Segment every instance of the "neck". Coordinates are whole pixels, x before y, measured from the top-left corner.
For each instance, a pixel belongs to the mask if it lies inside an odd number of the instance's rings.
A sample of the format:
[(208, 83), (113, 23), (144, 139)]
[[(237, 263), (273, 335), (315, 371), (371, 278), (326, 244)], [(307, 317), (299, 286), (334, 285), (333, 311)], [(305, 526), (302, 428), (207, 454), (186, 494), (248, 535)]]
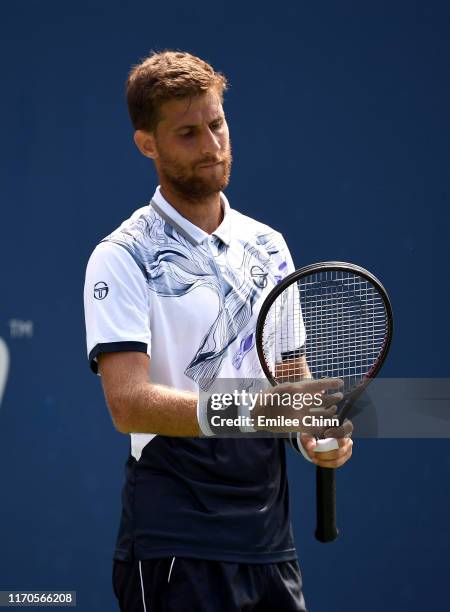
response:
[(180, 214), (192, 223), (210, 235), (214, 231), (215, 231), (222, 221), (223, 214), (220, 196), (220, 191), (209, 196), (200, 199), (196, 199), (194, 203), (188, 200), (173, 189), (168, 186), (161, 183), (161, 194)]

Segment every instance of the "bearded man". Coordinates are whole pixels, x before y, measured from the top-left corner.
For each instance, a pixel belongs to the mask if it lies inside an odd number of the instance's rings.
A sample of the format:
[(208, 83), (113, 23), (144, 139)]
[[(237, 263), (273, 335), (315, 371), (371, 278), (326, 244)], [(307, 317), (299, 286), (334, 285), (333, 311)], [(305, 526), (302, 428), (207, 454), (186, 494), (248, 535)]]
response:
[[(223, 108), (226, 79), (203, 60), (185, 52), (166, 51), (153, 54), (131, 70), (127, 83), (127, 100), (138, 151), (154, 162), (160, 184), (149, 204), (137, 210), (94, 249), (86, 270), (85, 303), (88, 355), (92, 370), (100, 375), (106, 399), (116, 430), (131, 435), (131, 448), (126, 467), (122, 514), (114, 557), (113, 586), (122, 611), (230, 612), (237, 611), (305, 611), (302, 584), (290, 519), (284, 440), (278, 437), (216, 437), (199, 402), (199, 390), (208, 388), (212, 379), (263, 377), (254, 345), (255, 324), (263, 299), (280, 278), (295, 268), (282, 234), (232, 209), (223, 192), (229, 181), (232, 159), (229, 131)], [(292, 444), (316, 465), (337, 468), (351, 457), (351, 439), (339, 438), (337, 448), (316, 457), (314, 436), (292, 437)], [(312, 381), (299, 382), (305, 392)]]

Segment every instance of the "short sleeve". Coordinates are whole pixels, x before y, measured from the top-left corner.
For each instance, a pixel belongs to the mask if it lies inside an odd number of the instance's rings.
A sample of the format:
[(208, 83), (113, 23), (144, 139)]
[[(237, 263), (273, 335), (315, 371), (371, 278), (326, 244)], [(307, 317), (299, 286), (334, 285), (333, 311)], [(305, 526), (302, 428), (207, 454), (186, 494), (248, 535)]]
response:
[(90, 365), (93, 372), (98, 373), (97, 357), (101, 352), (135, 351), (150, 354), (151, 333), (149, 323), (150, 306), (149, 301), (149, 293), (146, 280), (140, 268), (125, 248), (111, 242), (102, 242), (94, 250), (87, 265), (84, 289), (84, 300), (87, 352)]

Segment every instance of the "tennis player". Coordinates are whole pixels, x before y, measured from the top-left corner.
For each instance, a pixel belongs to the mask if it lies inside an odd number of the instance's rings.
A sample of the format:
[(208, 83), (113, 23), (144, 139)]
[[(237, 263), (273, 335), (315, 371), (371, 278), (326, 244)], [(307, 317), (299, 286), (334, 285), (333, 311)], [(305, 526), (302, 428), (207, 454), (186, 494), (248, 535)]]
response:
[[(282, 234), (232, 209), (223, 192), (229, 181), (232, 159), (228, 127), (222, 105), (227, 79), (199, 58), (183, 52), (154, 53), (131, 70), (127, 83), (127, 100), (138, 151), (154, 162), (160, 183), (149, 204), (137, 210), (94, 249), (87, 266), (84, 296), (89, 364), (100, 377), (115, 429), (132, 437), (122, 498), (123, 506), (113, 564), (113, 587), (122, 611), (170, 612), (305, 611), (301, 577), (290, 521), (284, 440), (280, 438), (222, 438), (213, 435), (197, 398), (217, 378), (263, 378), (254, 345), (256, 320), (261, 303), (272, 287), (294, 267)], [(348, 437), (339, 438), (335, 450), (315, 455), (315, 437), (293, 435), (291, 444), (315, 465), (339, 467), (351, 457), (352, 443)]]

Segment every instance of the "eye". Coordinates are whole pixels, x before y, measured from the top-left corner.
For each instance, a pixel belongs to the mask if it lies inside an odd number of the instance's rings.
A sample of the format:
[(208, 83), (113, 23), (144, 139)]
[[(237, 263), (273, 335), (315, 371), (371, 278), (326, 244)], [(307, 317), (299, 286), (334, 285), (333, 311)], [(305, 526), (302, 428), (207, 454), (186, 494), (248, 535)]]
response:
[(187, 131), (189, 132), (184, 132), (180, 133), (180, 136), (183, 138), (188, 138), (192, 136), (193, 136), (193, 132), (191, 131)]
[(223, 122), (222, 118), (213, 122), (210, 127), (214, 130), (218, 129), (222, 126)]

